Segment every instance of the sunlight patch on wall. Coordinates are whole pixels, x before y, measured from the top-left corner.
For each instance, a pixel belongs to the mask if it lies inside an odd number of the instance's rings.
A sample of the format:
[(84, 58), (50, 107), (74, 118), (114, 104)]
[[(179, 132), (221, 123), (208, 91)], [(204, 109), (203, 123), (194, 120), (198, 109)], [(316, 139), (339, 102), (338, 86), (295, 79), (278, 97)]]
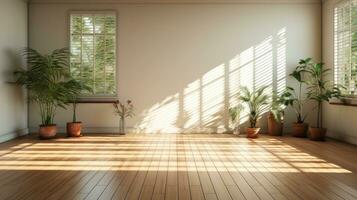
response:
[(201, 87), (201, 80), (197, 80), (189, 84), (184, 90), (184, 103), (183, 108), (184, 106), (183, 121), (183, 128), (186, 129), (195, 129), (201, 126), (200, 121), (201, 121), (201, 117), (200, 112), (201, 109), (200, 104), (201, 106), (200, 99), (201, 99), (200, 94), (199, 88)]
[(217, 127), (222, 124), (223, 107), (224, 99), (224, 69), (225, 65), (221, 65), (216, 67), (212, 70), (205, 74), (202, 78), (202, 127)]
[(253, 86), (254, 74), (254, 68), (255, 66), (253, 60), (254, 62), (254, 47), (251, 47), (244, 51), (239, 55), (240, 64), (239, 69), (240, 67), (240, 72), (238, 75), (240, 78), (240, 86), (245, 86), (249, 88), (250, 90), (253, 89), (254, 85)]
[(287, 60), (286, 56), (287, 47), (286, 28), (282, 28), (277, 34), (277, 40), (278, 38), (277, 45), (277, 73), (276, 71), (277, 76), (276, 78), (277, 82), (277, 86), (276, 91), (279, 93), (283, 92), (285, 90), (286, 86), (286, 82), (285, 78), (286, 74), (286, 66)]
[(154, 105), (154, 106), (144, 113), (144, 118), (142, 122), (138, 127), (139, 130), (143, 130), (146, 132), (156, 133), (159, 132), (166, 132), (170, 133), (179, 131), (176, 125), (179, 113), (179, 103), (178, 101), (179, 95), (178, 93), (176, 94), (166, 98), (165, 100), (160, 103)]
[[(271, 94), (273, 90), (281, 92), (286, 88), (286, 57), (287, 39), (286, 28), (283, 28), (274, 35), (269, 36), (257, 44), (246, 49), (236, 55), (231, 59), (215, 67), (197, 79), (190, 83), (178, 93), (167, 98), (160, 103), (156, 104), (142, 113), (143, 120), (135, 125), (134, 132), (156, 133), (173, 132), (218, 132), (229, 129), (229, 122), (228, 109), (239, 103), (238, 97), (240, 88), (244, 85), (251, 90), (255, 90), (263, 86), (268, 86), (266, 93)], [(249, 119), (246, 113), (240, 116), (240, 124), (244, 123)], [(265, 112), (268, 112), (268, 106), (265, 106)]]
[(269, 86), (268, 91), (270, 93), (271, 93), (273, 85), (273, 50), (272, 37), (269, 37), (255, 47), (254, 55), (254, 66), (255, 64), (254, 71), (254, 80), (253, 84), (255, 89), (257, 89), (264, 86)]
[[(265, 91), (265, 93), (270, 95), (272, 94), (274, 85), (273, 84), (273, 75), (274, 77), (273, 70), (274, 63), (273, 54), (273, 38), (271, 35), (255, 47), (255, 59), (254, 78), (254, 89), (256, 90), (262, 87), (267, 87)], [(265, 105), (263, 109), (264, 113), (269, 111), (269, 105)]]

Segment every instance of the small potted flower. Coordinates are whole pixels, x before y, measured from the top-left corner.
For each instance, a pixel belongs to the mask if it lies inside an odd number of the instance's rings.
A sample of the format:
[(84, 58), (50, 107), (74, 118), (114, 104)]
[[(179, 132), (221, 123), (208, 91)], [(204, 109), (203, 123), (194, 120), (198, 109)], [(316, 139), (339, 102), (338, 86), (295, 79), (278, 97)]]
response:
[(134, 116), (134, 107), (131, 100), (127, 100), (126, 104), (124, 104), (119, 101), (113, 104), (115, 111), (115, 112), (119, 117), (119, 134), (121, 135), (125, 135), (125, 118), (131, 117)]

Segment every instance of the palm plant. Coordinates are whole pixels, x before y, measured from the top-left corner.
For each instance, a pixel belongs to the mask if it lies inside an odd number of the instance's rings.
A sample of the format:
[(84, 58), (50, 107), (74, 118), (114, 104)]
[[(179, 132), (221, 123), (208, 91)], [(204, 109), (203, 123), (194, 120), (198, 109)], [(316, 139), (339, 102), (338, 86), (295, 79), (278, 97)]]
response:
[(316, 128), (322, 128), (322, 104), (324, 101), (328, 101), (332, 98), (340, 98), (341, 96), (341, 92), (338, 86), (334, 85), (333, 84), (332, 82), (328, 80), (324, 80), (324, 78), (328, 73), (331, 69), (325, 69), (323, 63), (317, 63), (309, 66), (306, 70), (306, 71), (309, 75), (309, 79), (307, 82), (308, 88), (307, 86), (308, 94), (307, 92), (307, 97), (317, 103), (317, 109)]
[(242, 102), (246, 103), (249, 109), (249, 116), (250, 128), (257, 128), (257, 122), (259, 118), (263, 113), (264, 109), (264, 106), (268, 104), (269, 96), (265, 94), (264, 93), (265, 89), (267, 88), (267, 85), (256, 90), (251, 92), (247, 87), (243, 87), (241, 90), (241, 94), (239, 98)]
[(292, 77), (297, 81), (299, 85), (298, 92), (296, 93), (293, 87), (287, 87), (286, 91), (284, 93), (285, 105), (288, 105), (292, 107), (295, 112), (297, 119), (297, 123), (304, 123), (305, 120), (307, 116), (307, 112), (306, 114), (302, 113), (304, 112), (304, 105), (307, 99), (303, 97), (302, 90), (303, 84), (305, 84), (305, 76), (306, 70), (310, 65), (311, 67), (312, 58), (305, 58), (307, 59), (302, 59), (300, 60), (298, 65), (295, 69), (290, 75)]
[(17, 84), (24, 85), (29, 91), (29, 100), (38, 104), (40, 112), (42, 125), (49, 125), (53, 124), (57, 106), (59, 107), (65, 108), (67, 101), (68, 90), (69, 66), (68, 60), (69, 56), (69, 52), (66, 48), (54, 50), (50, 55), (42, 55), (34, 49), (29, 48), (24, 50), (24, 55), (27, 60), (28, 65), (28, 69), (20, 69), (15, 71), (16, 80)]

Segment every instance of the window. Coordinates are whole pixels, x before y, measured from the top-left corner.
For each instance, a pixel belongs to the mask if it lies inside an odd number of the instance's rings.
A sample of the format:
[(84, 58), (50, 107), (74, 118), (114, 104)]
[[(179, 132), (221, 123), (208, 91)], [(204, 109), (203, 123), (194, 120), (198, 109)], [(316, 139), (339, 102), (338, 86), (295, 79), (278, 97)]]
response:
[(116, 93), (116, 13), (71, 13), (70, 18), (70, 46), (71, 56), (70, 61), (71, 65), (70, 70), (72, 76), (76, 79), (81, 81), (91, 87), (92, 89), (91, 93), (85, 93), (84, 96), (114, 96)]
[(336, 84), (339, 84), (345, 87), (342, 91), (344, 95), (349, 96), (357, 96), (357, 0), (346, 0), (341, 2), (335, 7), (334, 20), (334, 80)]

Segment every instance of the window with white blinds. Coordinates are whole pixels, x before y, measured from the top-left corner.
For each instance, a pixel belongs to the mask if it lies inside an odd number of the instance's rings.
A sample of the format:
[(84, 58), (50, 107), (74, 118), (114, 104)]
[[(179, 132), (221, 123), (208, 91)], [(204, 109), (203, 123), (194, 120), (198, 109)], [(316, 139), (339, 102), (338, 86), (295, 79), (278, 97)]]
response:
[(344, 95), (349, 96), (357, 96), (357, 0), (344, 0), (337, 4), (335, 8), (334, 19), (334, 78), (335, 84), (339, 84), (345, 87), (342, 91)]
[(71, 56), (70, 60), (71, 66), (70, 68), (72, 77), (81, 81), (92, 88), (91, 93), (85, 93), (84, 96), (114, 96), (116, 93), (116, 14), (110, 12), (100, 13), (82, 12), (80, 13), (71, 13), (70, 18), (70, 46)]

